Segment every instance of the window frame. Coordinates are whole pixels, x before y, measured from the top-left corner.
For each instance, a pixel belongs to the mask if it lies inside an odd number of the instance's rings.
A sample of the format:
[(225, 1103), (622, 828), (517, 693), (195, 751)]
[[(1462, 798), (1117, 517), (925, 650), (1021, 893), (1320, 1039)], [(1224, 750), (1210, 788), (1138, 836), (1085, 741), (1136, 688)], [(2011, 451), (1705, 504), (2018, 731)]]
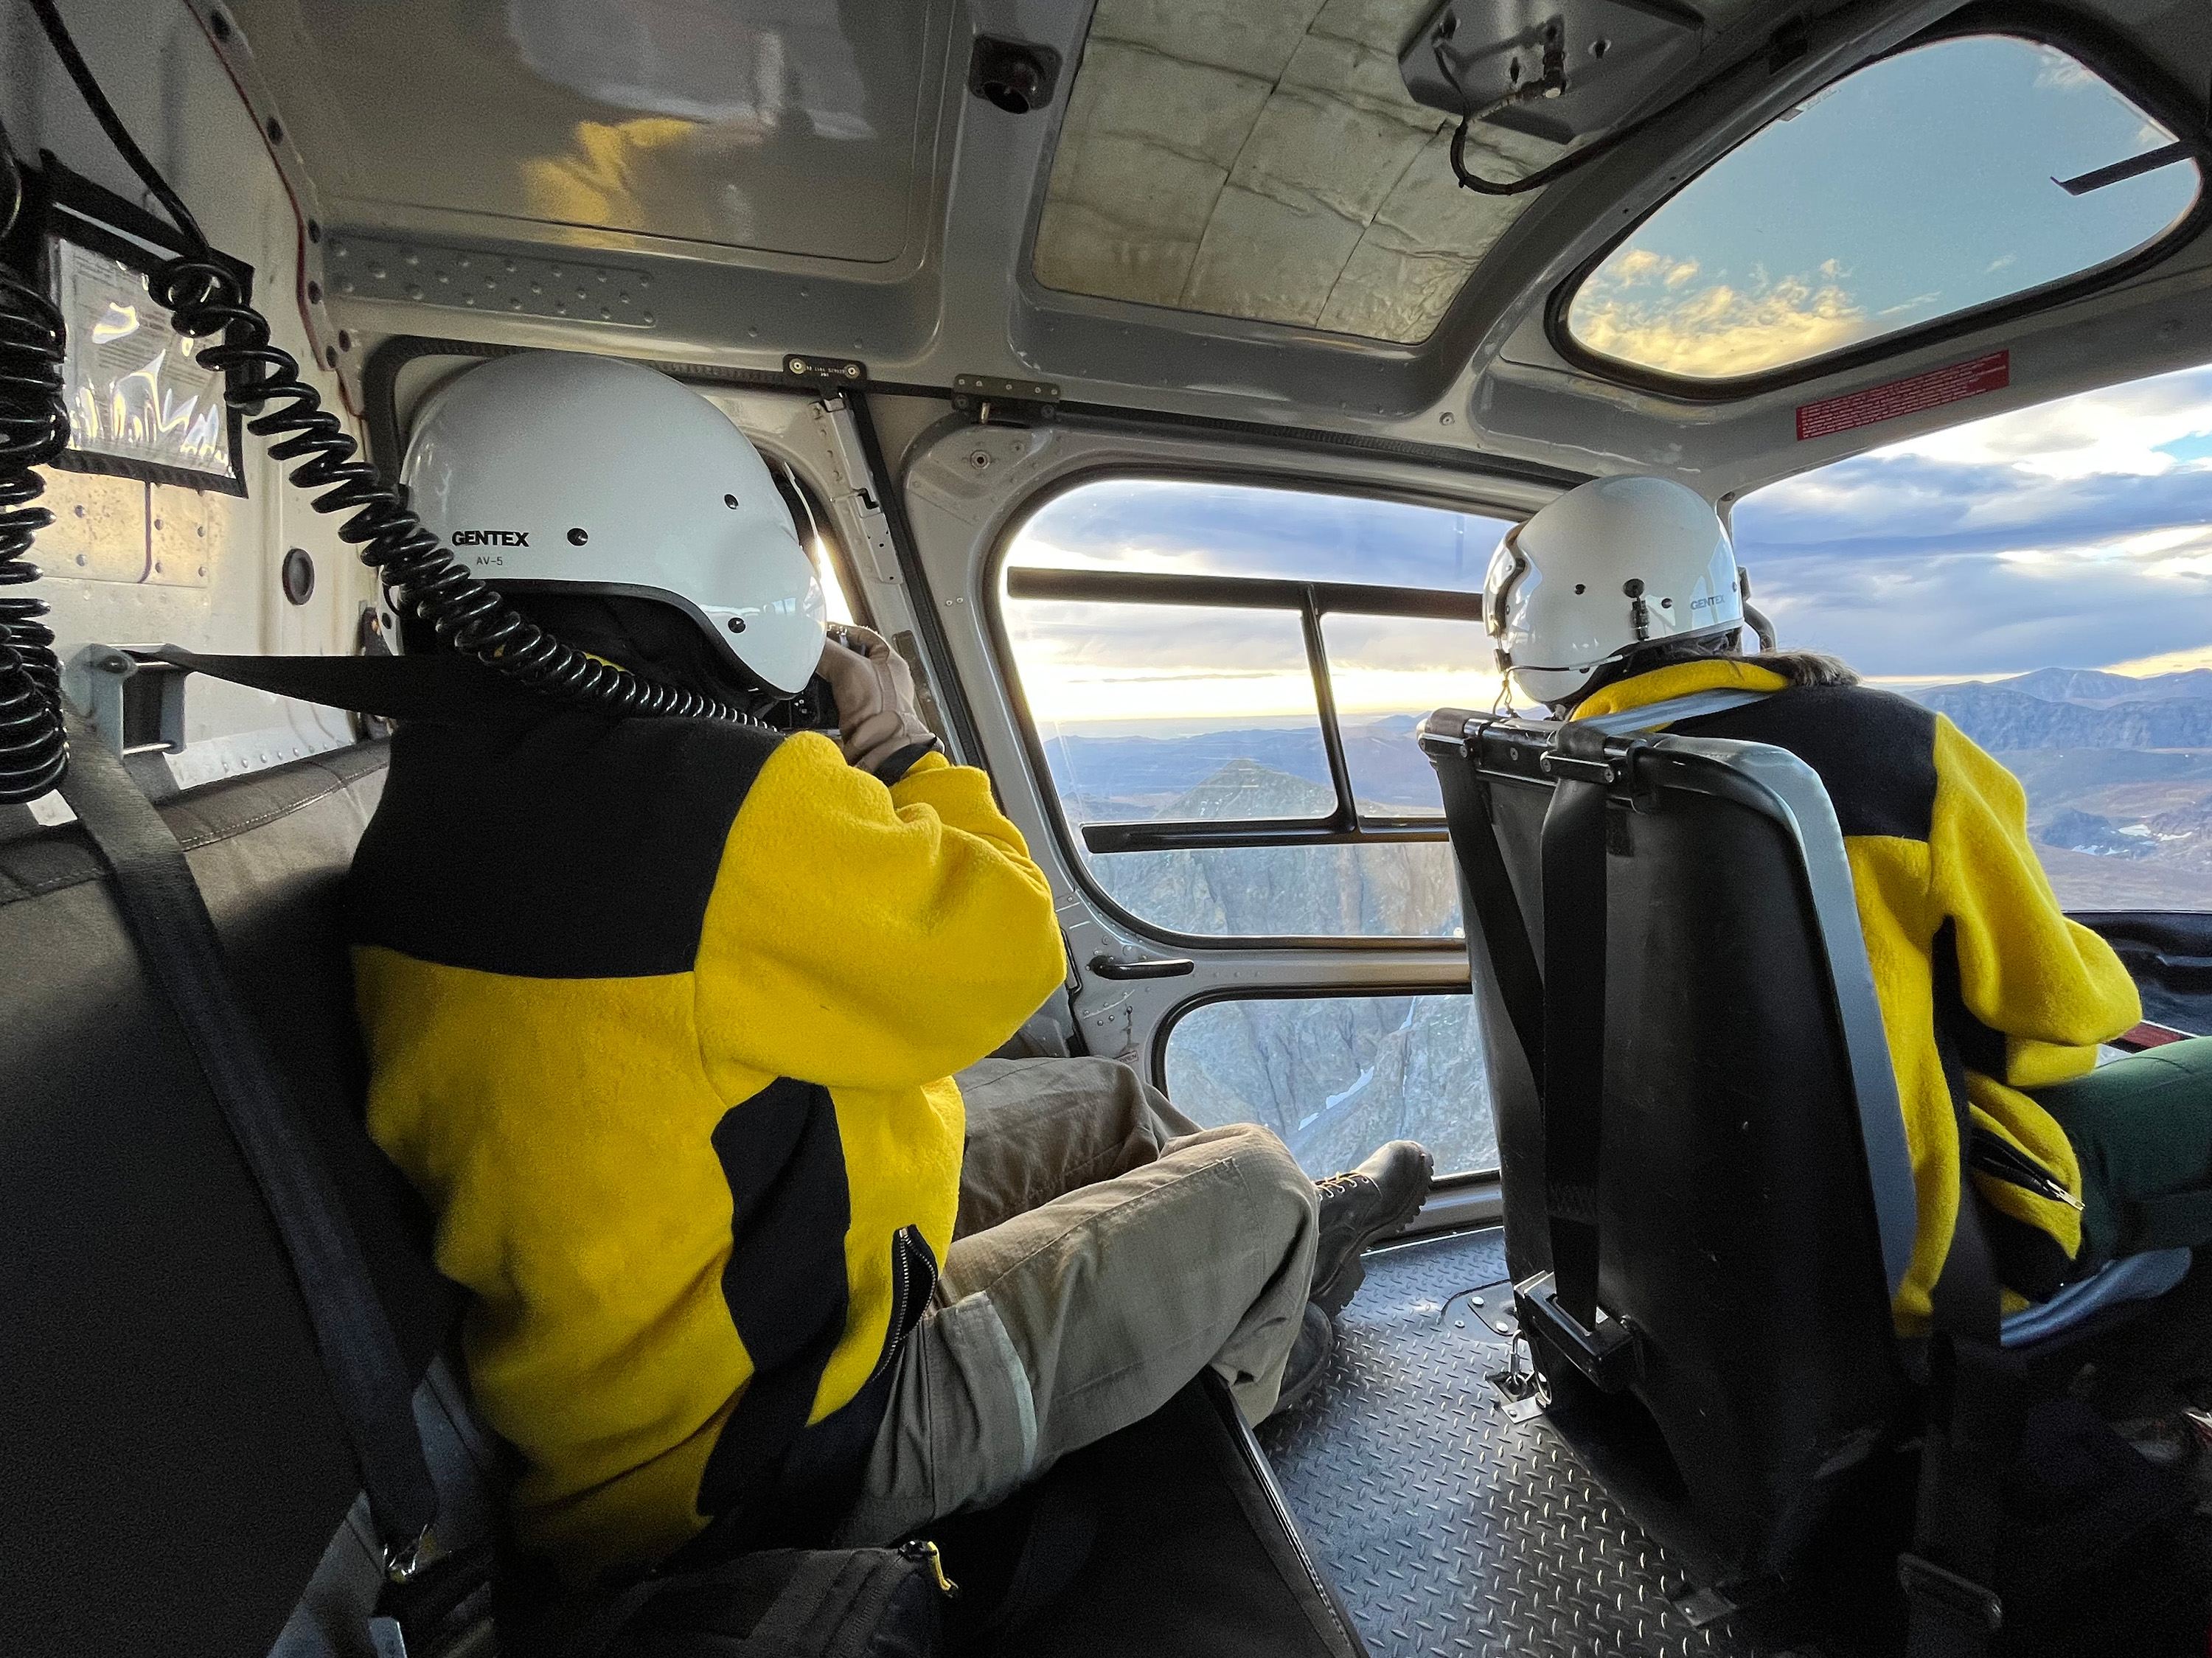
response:
[(1567, 316), (1573, 301), (1597, 270), (1663, 209), (1700, 181), (1719, 161), (1765, 132), (1774, 122), (1765, 123), (1658, 199), (1555, 286), (1543, 308), (1547, 341), (1570, 367), (1617, 384), (1698, 404), (1735, 402), (1874, 364), (2067, 304), (2125, 282), (2195, 240), (2212, 221), (2212, 123), (2160, 68), (2124, 44), (2091, 37), (2065, 15), (2040, 5), (1999, 3), (1971, 6), (1806, 94), (1809, 99), (1896, 56), (1952, 39), (1996, 35), (2062, 52), (2195, 149), (2201, 185), (2192, 208), (2163, 234), (2137, 250), (2071, 276), (1890, 334), (1759, 373), (1718, 379), (1694, 379), (1643, 367), (1596, 352), (1573, 337)]
[[(1297, 1001), (1472, 997), (1474, 993), (1472, 981), (1446, 987), (1388, 982), (1358, 986), (1272, 986), (1255, 987), (1222, 986), (1194, 995), (1173, 1005), (1157, 1023), (1146, 1070), (1153, 1086), (1164, 1093), (1168, 1092), (1167, 1054), (1175, 1031), (1187, 1017), (1204, 1009), (1226, 1003), (1292, 1000)], [(1433, 1176), (1432, 1191), (1442, 1193), (1494, 1185), (1501, 1169), (1493, 1168), (1441, 1172)], [(1493, 1102), (1493, 1133), (1497, 1125)], [(1486, 1048), (1486, 1062), (1492, 1055)]]
[[(1133, 934), (1192, 950), (1288, 950), (1467, 953), (1465, 934), (1443, 937), (1382, 934), (1198, 934), (1182, 932), (1132, 913), (1107, 893), (1090, 868), (1091, 828), (1105, 829), (1116, 851), (1157, 851), (1449, 841), (1443, 817), (1359, 819), (1352, 797), (1318, 620), (1334, 609), (1340, 613), (1481, 622), (1480, 592), (1280, 578), (1016, 567), (1009, 562), (1015, 544), (1031, 520), (1051, 502), (1085, 487), (1118, 480), (1192, 483), (1370, 500), (1519, 523), (1533, 509), (1437, 493), (1364, 488), (1352, 481), (1218, 468), (1111, 465), (1081, 469), (1050, 481), (1008, 516), (983, 577), (985, 631), (1044, 820), (1059, 843), (1064, 866), (1095, 912)], [(1339, 808), (1326, 818), (1077, 825), (1066, 812), (1023, 682), (1006, 610), (1017, 574), (1073, 586), (1101, 577), (1121, 592), (1088, 602), (1183, 604), (1291, 610), (1313, 604), (1313, 619), (1301, 629)], [(1133, 601), (1125, 596), (1129, 582), (1166, 592)], [(1255, 604), (1251, 589), (1273, 589), (1273, 603)], [(1383, 595), (1386, 609), (1360, 608), (1361, 598)], [(1200, 600), (1182, 596), (1189, 588), (1220, 595)]]

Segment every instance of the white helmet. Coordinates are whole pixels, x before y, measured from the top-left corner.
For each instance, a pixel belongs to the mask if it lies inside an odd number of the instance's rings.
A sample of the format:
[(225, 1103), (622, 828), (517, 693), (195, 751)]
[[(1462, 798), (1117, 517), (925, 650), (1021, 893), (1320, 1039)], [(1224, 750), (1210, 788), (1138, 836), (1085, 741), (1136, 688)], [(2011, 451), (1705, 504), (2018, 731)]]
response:
[(1576, 696), (1604, 663), (1650, 641), (1708, 638), (1741, 628), (1744, 617), (1739, 574), (1729, 538), (1713, 507), (1696, 492), (1676, 482), (1650, 477), (1614, 477), (1584, 483), (1553, 501), (1504, 536), (1485, 578), (1485, 616), (1501, 671), (1510, 674), (1526, 696), (1555, 704)]
[(533, 351), (500, 358), (466, 371), (434, 396), (416, 424), (401, 470), (414, 509), (469, 570), (502, 592), (555, 592), (626, 594), (664, 600), (690, 613), (739, 667), (766, 688), (793, 695), (807, 686), (823, 649), (825, 604), (817, 573), (799, 542), (788, 508), (757, 449), (720, 410), (678, 383), (651, 369), (606, 357)]

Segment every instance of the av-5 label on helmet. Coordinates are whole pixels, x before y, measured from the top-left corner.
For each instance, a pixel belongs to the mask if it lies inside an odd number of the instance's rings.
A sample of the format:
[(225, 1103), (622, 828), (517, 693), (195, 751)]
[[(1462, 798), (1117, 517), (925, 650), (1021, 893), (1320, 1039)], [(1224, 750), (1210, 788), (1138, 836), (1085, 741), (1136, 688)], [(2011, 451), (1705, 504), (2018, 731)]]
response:
[(494, 545), (509, 547), (526, 547), (529, 545), (528, 532), (511, 530), (465, 530), (454, 532), (449, 538), (449, 544), (455, 548), (482, 545)]

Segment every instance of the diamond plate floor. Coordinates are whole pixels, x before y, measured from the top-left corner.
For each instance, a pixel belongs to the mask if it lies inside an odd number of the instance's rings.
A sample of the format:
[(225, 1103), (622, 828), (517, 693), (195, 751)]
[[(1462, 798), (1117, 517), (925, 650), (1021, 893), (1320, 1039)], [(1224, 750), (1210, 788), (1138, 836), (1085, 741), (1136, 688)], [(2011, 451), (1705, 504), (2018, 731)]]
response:
[(1698, 1630), (1671, 1601), (1690, 1589), (1681, 1570), (1603, 1493), (1563, 1439), (1542, 1418), (1515, 1424), (1484, 1376), (1504, 1366), (1508, 1341), (1492, 1326), (1511, 1315), (1501, 1232), (1493, 1230), (1407, 1245), (1369, 1257), (1365, 1284), (1342, 1316), (1333, 1370), (1301, 1407), (1260, 1431), (1287, 1497), (1375, 1658), (1808, 1658), (1806, 1649), (1778, 1648), (1724, 1622)]

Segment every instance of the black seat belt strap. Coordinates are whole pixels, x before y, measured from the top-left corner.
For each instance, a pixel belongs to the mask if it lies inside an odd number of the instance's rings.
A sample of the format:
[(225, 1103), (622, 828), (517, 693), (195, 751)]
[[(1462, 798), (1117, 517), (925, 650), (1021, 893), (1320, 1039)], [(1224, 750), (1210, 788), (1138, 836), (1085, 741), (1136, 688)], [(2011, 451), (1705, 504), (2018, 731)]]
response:
[[(1544, 925), (1543, 1109), (1547, 1207), (1557, 1305), (1587, 1330), (1595, 1330), (1599, 1260), (1598, 1186), (1603, 1108), (1607, 924), (1606, 841), (1608, 784), (1561, 774), (1545, 816), (1541, 836)], [(1606, 732), (1569, 726), (1560, 732), (1554, 755), (1604, 768)]]
[[(1923, 1439), (1912, 1550), (1899, 1561), (1899, 1578), (1909, 1604), (1907, 1658), (1984, 1658), (2002, 1620), (2002, 1605), (1994, 1588), (2003, 1480), (2019, 1456), (2028, 1386), (2020, 1363), (2001, 1347), (2002, 1292), (1994, 1253), (1981, 1221), (1974, 1184), (1962, 1157), (1970, 1132), (1965, 1072), (1955, 1041), (1939, 1022), (1936, 1034), (1960, 1146), (1959, 1206), (1951, 1243), (1931, 1295), (1929, 1404)], [(1955, 973), (1955, 959), (1938, 956), (1937, 978)]]
[(1439, 765), (1436, 769), (1445, 806), (1448, 832), (1463, 883), (1467, 902), (1479, 926), (1507, 1014), (1528, 1060), (1540, 1096), (1543, 1086), (1544, 989), (1525, 921), (1499, 847), (1489, 790), (1471, 756), (1465, 763)]
[(281, 1237), (301, 1291), (336, 1407), (350, 1438), (390, 1573), (404, 1576), (437, 1512), (438, 1498), (412, 1413), (412, 1383), (330, 1172), (239, 995), (221, 941), (180, 843), (89, 724), (70, 717), (71, 762), (60, 791), (113, 872), (115, 897), (155, 980), (175, 1013)]

